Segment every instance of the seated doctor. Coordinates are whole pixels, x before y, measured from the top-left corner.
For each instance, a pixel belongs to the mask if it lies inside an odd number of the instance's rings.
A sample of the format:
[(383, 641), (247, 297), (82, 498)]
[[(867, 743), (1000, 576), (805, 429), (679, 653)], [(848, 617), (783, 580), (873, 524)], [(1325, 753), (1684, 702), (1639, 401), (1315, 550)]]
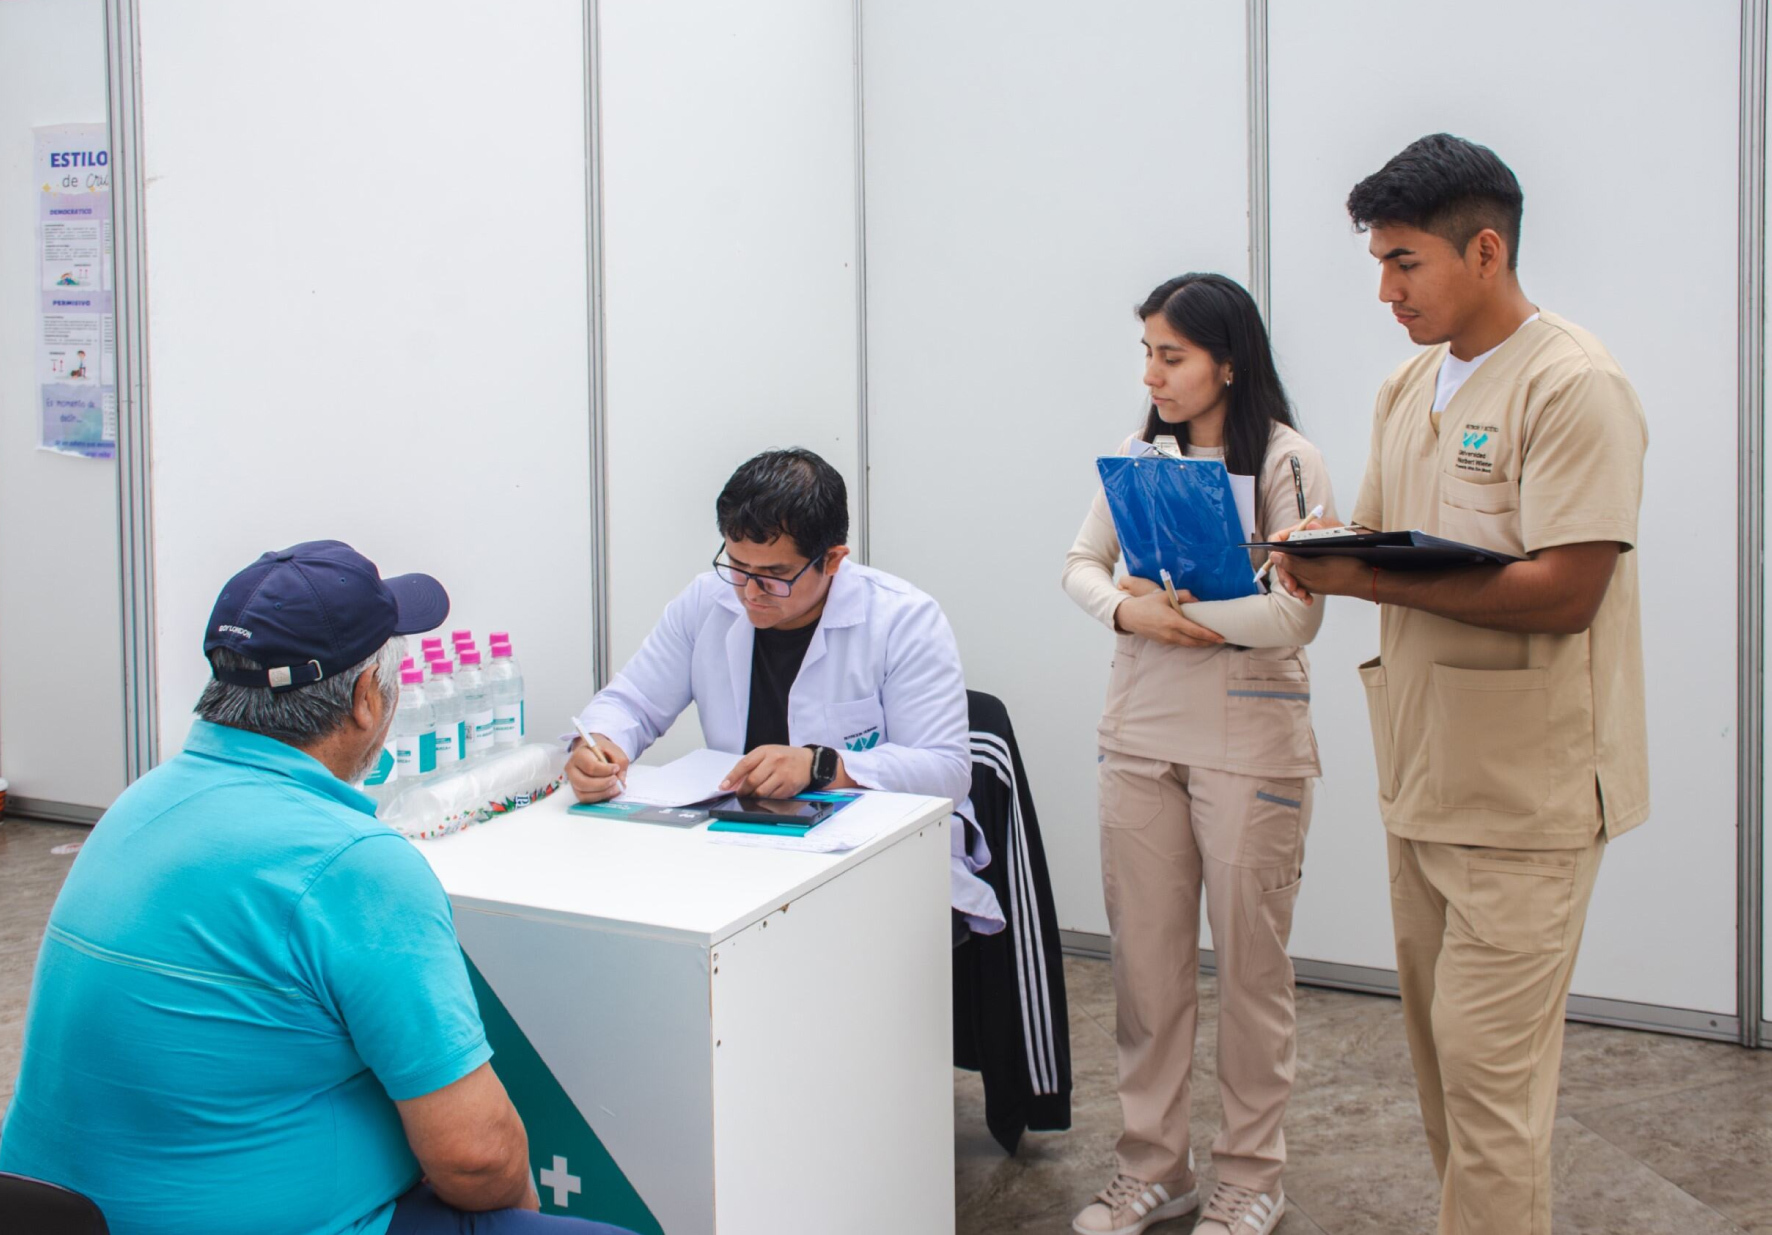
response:
[(733, 473), (715, 504), (722, 544), (711, 571), (699, 575), (672, 601), (642, 647), (579, 716), (595, 746), (574, 739), (566, 771), (581, 802), (616, 797), (629, 764), (661, 736), (692, 701), (696, 704), (707, 749), (744, 752), (721, 787), (735, 793), (784, 798), (809, 789), (869, 788), (949, 798), (967, 823), (952, 829), (952, 902), (978, 934), (1002, 930), (1003, 916), (991, 887), (976, 876), (991, 859), (971, 812), (966, 690), (954, 635), (937, 602), (901, 579), (846, 560), (848, 523), (846, 483), (830, 464), (808, 449), (759, 453)]

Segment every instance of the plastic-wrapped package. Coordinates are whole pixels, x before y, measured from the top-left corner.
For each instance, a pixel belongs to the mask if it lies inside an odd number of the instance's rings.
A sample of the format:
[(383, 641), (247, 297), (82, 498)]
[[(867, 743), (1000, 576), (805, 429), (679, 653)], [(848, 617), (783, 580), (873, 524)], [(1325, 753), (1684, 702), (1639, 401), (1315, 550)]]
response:
[(524, 744), (463, 765), (457, 770), (405, 784), (378, 806), (377, 817), (390, 828), (413, 840), (434, 839), (510, 812), (551, 795), (562, 784), (566, 752), (557, 744)]

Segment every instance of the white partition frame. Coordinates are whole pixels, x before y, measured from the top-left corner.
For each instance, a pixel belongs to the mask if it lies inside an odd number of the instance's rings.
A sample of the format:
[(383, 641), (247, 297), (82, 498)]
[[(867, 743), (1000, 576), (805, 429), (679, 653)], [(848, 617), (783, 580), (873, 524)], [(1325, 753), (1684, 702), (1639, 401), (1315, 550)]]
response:
[[(610, 665), (617, 670), (655, 624), (666, 603), (711, 563), (719, 544), (713, 502), (733, 469), (760, 450), (791, 446), (812, 448), (843, 473), (852, 498), (852, 532), (859, 531), (858, 347), (859, 227), (854, 9), (848, 0), (768, 0), (741, 6), (705, 0), (663, 6), (643, 0), (600, 0), (609, 487)], [(660, 758), (701, 744), (693, 708), (656, 749)]]
[[(350, 540), (388, 571), (431, 570), (453, 591), (452, 626), (509, 628), (526, 663), (531, 716), (548, 736), (544, 718), (569, 715), (592, 676), (591, 496), (585, 10), (578, 0), (530, 6), (522, 23), (466, 6), (442, 21), (434, 5), (335, 6), (293, 23), (278, 11), (161, 0), (137, 0), (147, 247), (154, 257), (149, 295), (156, 412), (152, 430), (161, 749), (178, 750), (207, 667), (200, 651), (206, 616), (222, 581), (264, 549), (323, 535)], [(218, 381), (216, 357), (241, 363), (231, 380)], [(275, 55), (236, 56), (237, 46), (275, 47)], [(328, 88), (316, 90), (312, 65), (328, 66)]]
[(20, 0), (0, 6), (0, 317), (8, 326), (0, 336), (0, 773), (10, 780), (10, 813), (90, 823), (125, 783), (124, 728), (118, 716), (122, 690), (117, 462), (77, 458), (38, 451), (41, 424), (37, 360), (38, 262), (37, 236), (40, 187), (33, 179), (35, 126), (106, 121), (106, 53), (103, 0)]
[[(1040, 452), (1023, 448), (1034, 418), (1018, 409), (981, 415), (1030, 320), (1038, 356), (1085, 355), (1087, 364), (1045, 375), (1036, 413), (1136, 399), (1135, 334), (1110, 328), (1133, 294), (1182, 266), (1212, 266), (1245, 278), (1262, 301), (1272, 277), (1276, 348), (1308, 428), (1328, 449), (1345, 505), (1357, 484), (1370, 391), (1407, 350), (1361, 294), (1372, 276), (1357, 239), (1329, 240), (1346, 187), (1420, 130), (1465, 126), (1511, 159), (1527, 184), (1527, 288), (1601, 333), (1639, 382), (1654, 425), (1672, 381), (1638, 325), (1583, 297), (1596, 283), (1539, 255), (1593, 257), (1606, 226), (1583, 235), (1595, 198), (1567, 181), (1579, 158), (1550, 167), (1532, 139), (1597, 109), (1586, 101), (1534, 128), (1502, 91), (1471, 93), (1449, 32), (1434, 45), (1454, 49), (1430, 118), (1401, 115), (1374, 73), (1327, 92), (1296, 66), (1369, 63), (1361, 14), (1278, 0), (1270, 55), (1268, 0), (1195, 7), (1185, 27), (1159, 5), (1066, 27), (1062, 48), (1036, 29), (918, 2), (873, 6), (780, 0), (770, 14), (661, 13), (634, 0), (584, 0), (582, 117), (588, 367), (590, 476), (571, 479), (560, 541), (587, 613), (604, 614), (619, 591), (621, 613), (561, 637), (582, 643), (556, 705), (574, 706), (641, 638), (663, 603), (703, 562), (714, 493), (732, 465), (754, 450), (795, 440), (825, 452), (852, 482), (857, 549), (935, 592), (953, 615), (975, 686), (1007, 697), (1036, 772), (1063, 924), (1073, 945), (1102, 942), (1092, 784), (1058, 772), (1079, 742), (1088, 749), (1106, 667), (1081, 651), (1093, 630), (1055, 591), (1056, 564), (1089, 491), (1087, 477), (1037, 475), (1052, 458), (1093, 453), (1118, 407), (1048, 424)], [(1738, 622), (1740, 668), (1754, 677), (1735, 697), (1717, 650), (1736, 645), (1714, 613), (1700, 647), (1650, 659), (1652, 715), (1667, 717), (1676, 673), (1696, 673), (1699, 712), (1723, 720), (1719, 738), (1656, 770), (1657, 820), (1609, 859), (1571, 1014), (1747, 1041), (1763, 1026), (1765, 875), (1760, 817), (1759, 561), (1753, 552)], [(1698, 137), (1673, 152), (1709, 219), (1690, 269), (1714, 272), (1763, 254), (1764, 132), (1766, 0), (1712, 1), (1667, 31), (1650, 4), (1631, 22), (1591, 0), (1548, 15), (1565, 24), (1586, 16), (1605, 50), (1653, 57), (1655, 72), (1583, 133), (1616, 132), (1638, 102), (1683, 81), (1672, 109)], [(1382, 991), (1391, 984), (1388, 927), (1371, 913), (1370, 871), (1382, 869), (1363, 719), (1325, 678), (1375, 645), (1375, 624), (1351, 604), (1335, 608), (1317, 648), (1320, 735), (1339, 771), (1325, 783), (1295, 944), (1302, 979)], [(134, 38), (139, 9), (166, 12), (173, 0), (107, 0), (118, 185), (119, 366), (136, 357), (119, 466), (131, 776), (153, 762), (155, 674), (190, 656), (156, 656), (148, 478), (144, 313), (132, 310), (123, 267), (142, 214), (145, 185)], [(1741, 409), (1732, 430), (1707, 413), (1690, 455), (1740, 445), (1742, 544), (1760, 546), (1762, 354), (1743, 340), (1735, 404), (1708, 363), (1695, 402)], [(1073, 171), (1112, 154), (1100, 199), (1168, 176), (1167, 238), (1146, 246), (1121, 230), (1066, 267), (1064, 243), (1103, 221)], [(1178, 172), (1141, 120), (1177, 108), (1174, 93), (1211, 83), (1189, 114), (1223, 116), (1227, 99), (1247, 100), (1241, 125), (1207, 125)], [(1626, 912), (1680, 858), (1706, 865), (1676, 938), (1653, 937), (1662, 920)], [(981, 166), (1013, 173), (998, 217), (953, 200), (918, 203), (917, 175), (979, 181)], [(962, 500), (961, 455), (1004, 452), (1028, 470)], [(1723, 476), (1668, 472), (1710, 525), (1728, 526)], [(1720, 285), (1674, 323), (1692, 335), (1727, 339)], [(1738, 178), (1721, 177), (1727, 116), (1718, 84), (1739, 77)], [(603, 265), (600, 172), (608, 145), (617, 180), (610, 263)], [(1108, 48), (1062, 88), (1018, 70)], [(1153, 28), (1188, 50), (1186, 75), (1149, 71)], [(1742, 273), (1736, 326), (1764, 328), (1763, 284)], [(600, 115), (599, 26), (614, 40), (613, 115)], [(1325, 315), (1290, 294), (1300, 286), (1355, 294)], [(988, 544), (1000, 561), (938, 560), (937, 545)], [(1044, 138), (1070, 158), (1050, 186), (1037, 182)], [(1741, 201), (1738, 253), (1722, 244), (1730, 186)], [(1650, 453), (1650, 487), (1675, 460), (1664, 428)], [(1646, 600), (1645, 632), (1660, 653), (1670, 619)], [(1673, 553), (1645, 532), (1645, 584)], [(1716, 784), (1737, 787), (1741, 832), (1729, 844), (1730, 811)], [(1456, 15), (1417, 6), (1411, 28), (1431, 31)], [(1722, 949), (1727, 905), (1738, 905), (1739, 940)], [(1582, 65), (1562, 59), (1542, 79), (1567, 81)], [(1054, 274), (1091, 284), (1069, 301)], [(1270, 72), (1276, 80), (1273, 154), (1267, 115)], [(982, 134), (990, 146), (968, 162), (963, 142)], [(608, 376), (610, 449), (599, 449)], [(1054, 325), (1036, 311), (1053, 303), (1071, 316)], [(1000, 640), (1005, 600), (1021, 622)], [(1509, 45), (1523, 73), (1538, 52)], [(1102, 64), (1124, 71), (1104, 90)]]
[(1244, 4), (1235, 0), (1179, 7), (1156, 0), (1032, 13), (1008, 0), (961, 6), (926, 0), (864, 5), (868, 289), (868, 425), (873, 561), (933, 594), (955, 626), (970, 686), (1006, 701), (1034, 789), (1062, 929), (1098, 937), (1106, 932), (1097, 841), (1095, 740), (1113, 639), (1059, 590), (1059, 571), (1097, 485), (1091, 458), (1114, 450), (1140, 419), (1142, 355), (1133, 307), (1163, 279), (1196, 268), (1247, 278)]
[(1767, 916), (1768, 899), (1772, 897), (1772, 874), (1765, 861), (1765, 772), (1769, 765), (1765, 722), (1767, 617), (1772, 611), (1765, 594), (1769, 581), (1765, 560), (1766, 503), (1772, 492), (1765, 449), (1766, 365), (1772, 320), (1766, 305), (1768, 228), (1772, 220), (1772, 198), (1767, 191), (1767, 133), (1772, 121), (1772, 96), (1768, 90), (1768, 64), (1772, 59), (1772, 34), (1767, 0), (1742, 0), (1741, 115), (1741, 248), (1739, 301), (1741, 306), (1742, 542), (1757, 549), (1743, 555), (1745, 581), (1741, 591), (1742, 797), (1739, 835), (1740, 1035), (1742, 1045), (1772, 1048), (1772, 1021), (1767, 1018), (1766, 991), (1772, 984), (1772, 925)]
[[(1503, 3), (1489, 14), (1497, 29), (1532, 27), (1535, 36), (1477, 45), (1454, 7), (1414, 6), (1407, 19), (1410, 46), (1434, 49), (1431, 99), (1404, 107), (1370, 40), (1398, 11), (1378, 3), (1328, 9), (1294, 0), (1275, 0), (1270, 17), (1275, 333), (1295, 396), (1320, 410), (1315, 425), (1341, 492), (1351, 493), (1366, 458), (1372, 392), (1412, 350), (1373, 298), (1376, 270), (1341, 208), (1350, 185), (1420, 133), (1446, 129), (1488, 142), (1512, 164), (1527, 192), (1521, 267), (1528, 294), (1591, 328), (1611, 346), (1642, 395), (1652, 425), (1641, 542), (1655, 818), (1608, 853), (1574, 986), (1598, 1015), (1736, 1037), (1736, 617), (1733, 605), (1694, 606), (1678, 581), (1696, 575), (1725, 586), (1739, 574), (1733, 536), (1693, 545), (1687, 528), (1734, 529), (1738, 433), (1736, 260), (1738, 7), (1720, 0), (1671, 13), (1654, 5)], [(1336, 604), (1315, 647), (1315, 713), (1327, 771), (1313, 834), (1314, 891), (1301, 900), (1293, 947), (1302, 956), (1389, 969), (1389, 926), (1363, 701), (1351, 667), (1377, 647), (1370, 607)], [(1324, 88), (1322, 64), (1371, 65)]]

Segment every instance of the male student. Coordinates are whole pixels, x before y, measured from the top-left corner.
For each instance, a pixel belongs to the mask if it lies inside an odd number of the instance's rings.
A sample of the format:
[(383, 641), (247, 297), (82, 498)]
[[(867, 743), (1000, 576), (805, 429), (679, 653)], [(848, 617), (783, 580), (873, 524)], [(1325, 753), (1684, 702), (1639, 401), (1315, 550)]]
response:
[(1441, 1235), (1548, 1235), (1551, 1229), (1550, 1162), (1565, 1002), (1604, 845), (1648, 816), (1647, 751), (1635, 544), (1647, 429), (1635, 390), (1595, 336), (1529, 302), (1516, 274), (1523, 195), (1511, 170), (1489, 149), (1441, 133), (1416, 141), (1352, 190), (1347, 209), (1381, 266), (1380, 298), (1423, 351), (1392, 374), (1378, 393), (1371, 455), (1352, 521), (1371, 530), (1419, 530), (1520, 556), (1514, 564), (1421, 574), (1379, 571), (1351, 558), (1279, 556), (1282, 581), (1299, 593), (1361, 597), (1381, 605), (1381, 656), (1363, 667), (1376, 749), (1402, 999), (1428, 1140), (1442, 1182)]
[(566, 772), (580, 801), (602, 801), (617, 795), (629, 764), (661, 736), (692, 701), (697, 707), (706, 747), (741, 754), (723, 787), (737, 793), (783, 798), (810, 789), (870, 788), (950, 798), (968, 821), (953, 828), (952, 898), (977, 933), (995, 933), (1004, 923), (994, 893), (977, 875), (990, 857), (967, 806), (971, 779), (965, 685), (953, 633), (937, 602), (901, 579), (848, 561), (845, 481), (829, 463), (807, 449), (759, 453), (733, 473), (715, 504), (722, 544), (710, 571), (697, 576), (669, 606), (639, 651), (578, 718), (596, 745), (575, 739)]

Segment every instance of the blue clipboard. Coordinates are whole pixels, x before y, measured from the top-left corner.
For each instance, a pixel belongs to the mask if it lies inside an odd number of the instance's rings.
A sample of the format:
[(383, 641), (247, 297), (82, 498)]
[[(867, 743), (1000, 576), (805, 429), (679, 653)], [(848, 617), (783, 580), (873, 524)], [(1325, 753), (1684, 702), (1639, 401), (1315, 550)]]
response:
[(1259, 594), (1226, 466), (1218, 460), (1141, 456), (1102, 456), (1096, 463), (1129, 574), (1156, 582), (1167, 568), (1177, 589), (1189, 591), (1201, 601), (1236, 599)]

